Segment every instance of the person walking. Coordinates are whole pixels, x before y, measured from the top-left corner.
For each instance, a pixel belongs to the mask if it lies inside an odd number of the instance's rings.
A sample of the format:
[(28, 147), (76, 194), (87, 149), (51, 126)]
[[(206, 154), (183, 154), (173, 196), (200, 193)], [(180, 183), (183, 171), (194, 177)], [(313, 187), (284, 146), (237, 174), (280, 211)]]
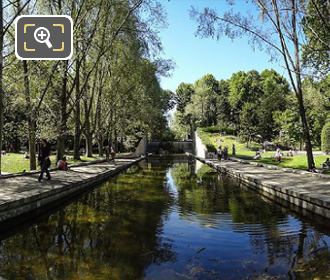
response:
[(228, 160), (228, 149), (226, 146), (223, 151), (223, 154), (224, 160)]
[(232, 144), (232, 156), (236, 156), (236, 148), (235, 144)]
[(115, 165), (116, 163), (115, 164), (116, 151), (113, 145), (111, 144), (110, 148), (111, 160), (112, 160)]
[(47, 141), (43, 139), (41, 142), (41, 145), (39, 149), (39, 154), (38, 158), (41, 169), (41, 172), (39, 177), (38, 180), (40, 182), (42, 181), (44, 173), (46, 173), (46, 179), (50, 181), (51, 177), (49, 170), (47, 169), (51, 166), (50, 155), (51, 152), (50, 145)]
[(217, 154), (218, 156), (218, 160), (221, 161), (222, 157), (222, 149), (221, 144), (218, 148)]
[(109, 162), (110, 158), (110, 149), (108, 144), (107, 147), (106, 145), (104, 149), (105, 151), (106, 161)]

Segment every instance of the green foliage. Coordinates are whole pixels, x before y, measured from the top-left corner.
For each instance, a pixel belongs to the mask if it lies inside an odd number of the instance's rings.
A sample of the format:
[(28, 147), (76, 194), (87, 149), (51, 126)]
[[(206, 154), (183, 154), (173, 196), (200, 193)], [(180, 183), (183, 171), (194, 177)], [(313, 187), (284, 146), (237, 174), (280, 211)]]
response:
[(177, 106), (177, 110), (182, 113), (184, 112), (185, 107), (191, 100), (191, 98), (194, 93), (194, 89), (193, 85), (185, 83), (181, 83), (177, 88), (175, 98)]
[(326, 0), (314, 0), (312, 1), (307, 1), (308, 5), (307, 6), (306, 13), (302, 21), (304, 33), (305, 33), (307, 41), (303, 46), (303, 61), (305, 65), (313, 68), (316, 74), (328, 74), (330, 67), (330, 54), (329, 50), (330, 34), (329, 29), (330, 7), (330, 2)]
[[(66, 148), (72, 148), (73, 139), (78, 151), (83, 144), (90, 157), (94, 146), (98, 145), (100, 154), (102, 154), (102, 147), (111, 142), (123, 151), (133, 150), (140, 139), (145, 136), (149, 139), (174, 138), (170, 133), (166, 113), (173, 108), (174, 93), (160, 88), (160, 77), (168, 76), (173, 66), (172, 62), (161, 57), (162, 46), (158, 36), (159, 28), (166, 26), (166, 17), (161, 5), (155, 1), (117, 1), (114, 6), (114, 1), (84, 0), (80, 1), (70, 0), (61, 1), (18, 1), (17, 4), (9, 3), (6, 8), (4, 21), (9, 22), (8, 31), (4, 39), (6, 43), (6, 57), (4, 58), (3, 81), (5, 95), (4, 128), (0, 134), (4, 135), (4, 144), (2, 148), (28, 146), (29, 141), (44, 138), (57, 143), (57, 153), (64, 155)], [(11, 35), (15, 29), (9, 17), (22, 5), (22, 14), (38, 13), (45, 14), (66, 14), (74, 17), (74, 59), (67, 61), (28, 61), (24, 63), (16, 59), (14, 53), (14, 41)], [(33, 135), (29, 139), (29, 132)]]
[(185, 114), (190, 116), (190, 121), (193, 125), (202, 126), (206, 126), (215, 125), (217, 121), (217, 96), (219, 92), (219, 86), (218, 82), (213, 75), (207, 74), (200, 79), (195, 82), (194, 87), (194, 94), (192, 95), (191, 102), (188, 103), (185, 108)]
[(321, 138), (322, 140), (322, 151), (327, 152), (325, 153), (330, 153), (330, 122), (327, 122), (324, 126), (322, 130)]
[(264, 70), (260, 75), (257, 71), (254, 70), (247, 72), (240, 71), (233, 74), (229, 80), (216, 81), (213, 75), (207, 74), (195, 82), (193, 86), (189, 84), (182, 84), (178, 87), (176, 95), (183, 98), (177, 99), (178, 113), (173, 121), (172, 126), (179, 132), (178, 128), (181, 124), (181, 131), (187, 131), (188, 127), (205, 127), (210, 133), (211, 131), (233, 135), (239, 134), (241, 138), (247, 141), (254, 141), (261, 142), (265, 140), (270, 140), (277, 137), (280, 132), (280, 124), (274, 117), (275, 112), (283, 112), (287, 107), (286, 99), (289, 94), (289, 86), (287, 81), (274, 70)]
[(190, 134), (190, 130), (189, 123), (187, 124), (184, 119), (186, 119), (185, 118), (184, 114), (179, 111), (176, 111), (174, 114), (173, 118), (170, 123), (170, 128), (174, 134), (176, 139), (180, 140), (184, 140), (187, 139), (189, 134)]
[[(202, 127), (205, 132), (232, 135), (238, 135), (243, 142), (254, 142), (261, 143), (265, 141), (271, 141), (281, 146), (302, 148), (304, 144), (303, 134), (296, 96), (290, 91), (288, 81), (272, 69), (266, 69), (260, 74), (256, 71), (245, 72), (241, 71), (233, 74), (229, 80), (222, 80), (216, 83), (212, 75), (206, 75), (194, 83), (194, 87), (182, 83), (178, 89), (182, 96), (183, 89), (189, 88), (189, 99), (186, 99), (184, 108), (180, 107), (180, 112), (176, 114), (171, 126), (176, 130), (178, 135), (189, 134), (192, 126)], [(330, 105), (330, 75), (323, 79), (318, 81), (308, 78), (304, 79), (302, 87), (304, 92), (305, 107), (312, 143), (316, 148), (321, 146), (321, 130), (329, 113)]]

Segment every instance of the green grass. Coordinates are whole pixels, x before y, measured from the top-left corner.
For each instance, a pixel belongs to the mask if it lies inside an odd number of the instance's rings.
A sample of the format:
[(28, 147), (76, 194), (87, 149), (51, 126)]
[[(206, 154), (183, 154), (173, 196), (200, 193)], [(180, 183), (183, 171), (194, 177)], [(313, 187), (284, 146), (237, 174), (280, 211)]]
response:
[[(281, 167), (298, 169), (307, 170), (307, 159), (306, 155), (302, 154), (298, 154), (293, 157), (286, 157), (287, 151), (283, 151), (284, 156), (281, 163), (278, 163), (274, 158), (275, 151), (268, 151), (262, 154), (262, 158), (259, 160), (253, 160), (253, 156), (255, 155), (255, 151), (248, 148), (246, 143), (239, 142), (238, 137), (232, 136), (227, 135), (227, 136), (220, 135), (219, 133), (212, 133), (206, 132), (199, 128), (198, 133), (204, 144), (206, 143), (214, 145), (214, 147), (223, 146), (221, 148), (228, 147), (230, 157), (232, 154), (232, 145), (235, 144), (236, 148), (236, 157), (243, 159), (250, 160), (257, 162), (268, 164), (276, 165)], [(315, 165), (319, 170), (321, 164), (330, 156), (324, 155), (314, 155)], [(254, 147), (256, 143), (252, 143)]]
[[(29, 159), (24, 159), (24, 154), (16, 153), (7, 153), (7, 155), (3, 156), (2, 159), (2, 172), (5, 173), (19, 173), (24, 171), (30, 171), (29, 164)], [(69, 164), (84, 162), (87, 162), (100, 159), (98, 156), (95, 155), (91, 158), (85, 156), (81, 156), (81, 160), (79, 161), (74, 161), (72, 156), (67, 156), (68, 165)], [(52, 167), (56, 167), (56, 157), (57, 156), (53, 155), (51, 157)], [(37, 168), (38, 168), (39, 171), (39, 165)]]

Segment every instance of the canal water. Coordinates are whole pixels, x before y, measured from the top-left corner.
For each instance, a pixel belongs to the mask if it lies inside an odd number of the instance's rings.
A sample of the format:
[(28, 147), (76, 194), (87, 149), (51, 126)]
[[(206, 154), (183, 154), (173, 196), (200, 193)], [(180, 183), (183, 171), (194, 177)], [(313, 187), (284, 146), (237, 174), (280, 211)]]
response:
[(10, 234), (3, 235), (0, 245), (0, 277), (9, 280), (25, 279), (96, 280), (121, 279), (125, 280), (146, 279), (226, 279), (330, 279), (330, 232), (326, 224), (322, 224), (303, 218), (249, 190), (242, 186), (235, 180), (219, 174), (206, 166), (196, 166), (196, 162), (178, 158), (164, 160), (152, 159), (132, 167), (124, 173), (108, 181), (53, 212), (31, 221), (28, 225), (12, 229)]

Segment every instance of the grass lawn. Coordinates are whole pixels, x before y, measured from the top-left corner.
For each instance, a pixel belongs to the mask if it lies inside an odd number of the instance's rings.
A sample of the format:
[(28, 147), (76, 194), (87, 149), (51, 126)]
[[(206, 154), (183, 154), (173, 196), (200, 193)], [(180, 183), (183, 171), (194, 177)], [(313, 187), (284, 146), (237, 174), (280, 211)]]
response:
[[(6, 156), (2, 156), (2, 172), (5, 173), (19, 173), (24, 171), (30, 171), (29, 164), (29, 159), (24, 159), (24, 154), (16, 153), (7, 153)], [(81, 156), (81, 161), (73, 161), (73, 157), (71, 156), (67, 156), (68, 164), (83, 162), (86, 162), (96, 160), (101, 158), (95, 155), (91, 158), (83, 156)], [(51, 157), (52, 167), (56, 167), (56, 157), (57, 156), (53, 155)], [(38, 171), (40, 167), (38, 165)]]
[[(244, 159), (251, 160), (267, 164), (277, 165), (282, 167), (300, 169), (307, 170), (307, 159), (305, 154), (298, 154), (293, 157), (286, 157), (287, 152), (283, 151), (284, 156), (281, 163), (276, 162), (274, 158), (275, 151), (269, 151), (265, 153), (262, 153), (262, 158), (259, 160), (253, 160), (253, 156), (254, 156), (256, 152), (246, 147), (246, 143), (239, 142), (238, 137), (232, 136), (224, 136), (217, 133), (213, 133), (205, 132), (201, 129), (199, 129), (198, 133), (204, 144), (211, 144), (217, 147), (220, 145), (223, 147), (228, 147), (229, 155), (232, 155), (232, 145), (235, 144), (236, 150), (236, 157)], [(317, 154), (319, 155), (314, 155), (314, 157), (316, 168), (320, 168), (321, 164), (330, 156), (325, 155), (321, 155)]]

